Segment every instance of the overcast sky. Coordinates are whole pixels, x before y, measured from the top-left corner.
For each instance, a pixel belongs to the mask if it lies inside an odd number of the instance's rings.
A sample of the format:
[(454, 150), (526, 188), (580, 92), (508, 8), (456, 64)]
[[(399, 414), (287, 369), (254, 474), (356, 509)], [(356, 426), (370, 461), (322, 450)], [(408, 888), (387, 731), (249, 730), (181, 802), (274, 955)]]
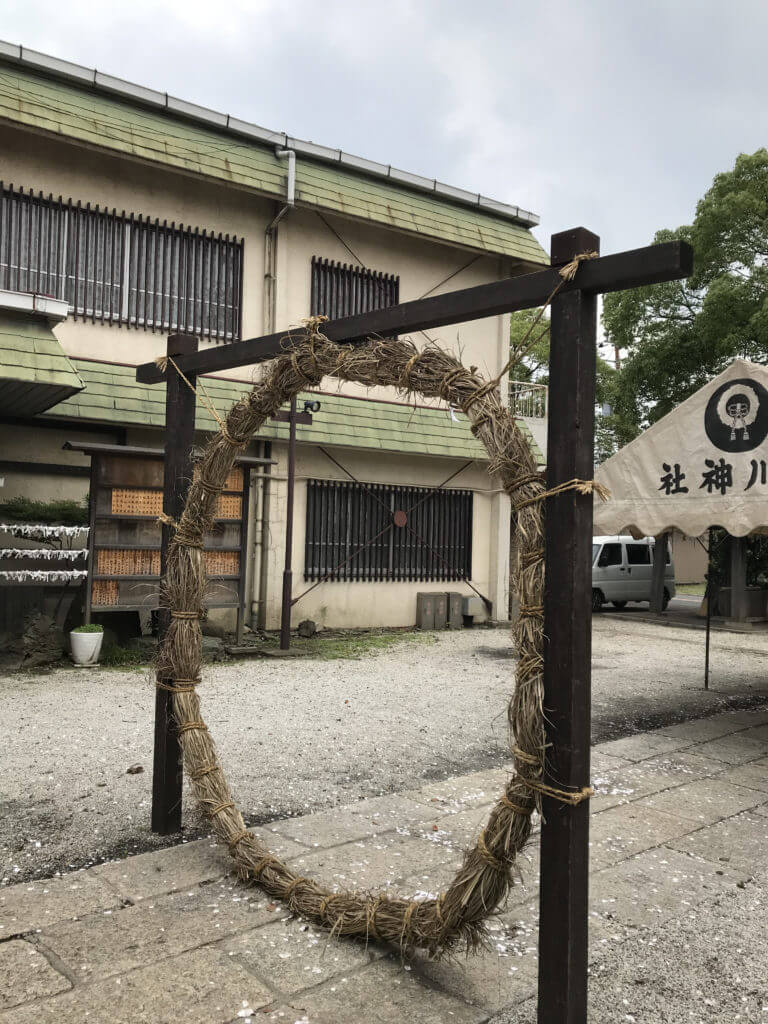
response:
[(601, 235), (603, 253), (647, 244), (656, 229), (691, 222), (696, 202), (718, 171), (731, 167), (737, 154), (766, 145), (768, 3), (763, 0), (586, 0), (519, 2), (512, 0), (323, 0), (115, 0), (103, 5), (86, 0), (4, 0), (0, 33), (5, 39), (117, 75), (291, 134), (419, 173), (533, 210), (542, 217), (538, 237), (546, 247), (551, 232), (582, 224)]

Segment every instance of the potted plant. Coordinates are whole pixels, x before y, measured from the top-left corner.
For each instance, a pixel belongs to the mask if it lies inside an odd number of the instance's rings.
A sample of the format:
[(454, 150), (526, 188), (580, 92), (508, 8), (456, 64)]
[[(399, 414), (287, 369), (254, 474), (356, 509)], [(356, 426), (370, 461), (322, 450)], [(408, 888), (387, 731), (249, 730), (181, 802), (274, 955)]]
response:
[(103, 627), (98, 624), (83, 624), (70, 632), (72, 657), (75, 664), (81, 666), (92, 666), (97, 664), (103, 640)]

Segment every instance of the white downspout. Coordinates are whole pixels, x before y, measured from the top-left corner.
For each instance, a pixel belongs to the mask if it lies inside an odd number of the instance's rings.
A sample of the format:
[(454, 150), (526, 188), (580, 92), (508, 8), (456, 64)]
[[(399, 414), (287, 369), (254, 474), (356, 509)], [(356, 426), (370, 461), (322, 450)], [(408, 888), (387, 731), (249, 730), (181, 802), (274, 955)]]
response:
[[(277, 287), (277, 259), (278, 225), (295, 203), (296, 171), (296, 155), (295, 150), (276, 148), (276, 157), (288, 160), (285, 203), (265, 229), (264, 244), (263, 333), (267, 335), (275, 332)], [(266, 620), (264, 613), (267, 598), (268, 572), (262, 571), (262, 561), (268, 557), (266, 545), (269, 534), (269, 480), (266, 476), (260, 482), (260, 516), (257, 525), (253, 548), (253, 572), (251, 590), (252, 595), (251, 608), (252, 622), (264, 624)]]
[(277, 158), (288, 158), (288, 168), (285, 203), (265, 230), (263, 318), (264, 334), (270, 334), (275, 332), (276, 310), (277, 243), (277, 226), (295, 203), (296, 167), (296, 152), (290, 149), (276, 149)]

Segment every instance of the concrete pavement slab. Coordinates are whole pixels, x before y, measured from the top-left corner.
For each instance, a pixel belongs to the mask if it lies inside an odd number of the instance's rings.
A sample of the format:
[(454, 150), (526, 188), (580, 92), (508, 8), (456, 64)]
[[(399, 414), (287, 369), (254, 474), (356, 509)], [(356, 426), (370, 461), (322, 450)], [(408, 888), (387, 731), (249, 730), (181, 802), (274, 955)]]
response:
[(642, 798), (635, 806), (642, 804), (653, 809), (677, 816), (700, 825), (709, 824), (766, 802), (766, 795), (758, 791), (724, 782), (718, 777), (694, 782)]
[(400, 794), (392, 794), (365, 800), (317, 814), (274, 822), (267, 827), (268, 831), (293, 840), (308, 848), (324, 848), (357, 840), (418, 822), (429, 816), (437, 817), (440, 812), (437, 807), (429, 809), (422, 804)]
[(409, 965), (404, 965), (392, 958), (378, 962), (355, 973), (331, 980), (316, 988), (303, 993), (272, 1013), (257, 1017), (258, 1021), (273, 1024), (365, 1024), (472, 1024), (480, 1024), (487, 1019), (487, 1013), (459, 998), (454, 997), (421, 982)]
[[(183, 844), (143, 855), (103, 864), (91, 869), (99, 879), (107, 882), (120, 896), (136, 902), (166, 893), (194, 888), (202, 883), (220, 879), (233, 872), (233, 865), (227, 849), (210, 839)], [(306, 852), (306, 847), (264, 829), (249, 829), (252, 833), (264, 842), (273, 854), (284, 859), (289, 859)]]
[(695, 907), (706, 899), (734, 889), (738, 883), (746, 880), (743, 873), (735, 874), (711, 863), (679, 852), (669, 847), (660, 847), (640, 854), (630, 859), (594, 874), (591, 879), (590, 907), (598, 914), (635, 927), (654, 927), (668, 919), (695, 913)]
[(117, 909), (121, 902), (120, 894), (91, 870), (73, 873), (59, 878), (46, 879), (10, 887), (0, 888), (0, 941), (11, 936), (31, 932), (99, 910)]
[(222, 951), (208, 947), (189, 951), (184, 955), (161, 961), (146, 967), (79, 987), (67, 993), (48, 999), (31, 1002), (0, 1014), (0, 1024), (147, 1024), (228, 1024), (245, 1006), (256, 1010), (272, 1001), (272, 994), (260, 981)]
[(618, 804), (627, 802), (713, 774), (722, 770), (722, 764), (686, 751), (677, 751), (613, 769), (598, 775), (593, 772), (592, 779), (596, 794), (591, 803), (592, 812), (596, 813)]
[(23, 940), (12, 940), (0, 944), (0, 1010), (12, 1007), (24, 1002), (55, 994), (71, 988), (71, 983), (66, 977), (54, 969), (35, 946)]
[(463, 851), (474, 845), (478, 835), (487, 822), (489, 813), (489, 804), (453, 813), (445, 814), (436, 819), (426, 819), (400, 830), (412, 836), (459, 851)]
[(697, 745), (688, 749), (700, 756), (722, 761), (728, 764), (739, 764), (758, 759), (768, 757), (768, 742), (756, 739), (750, 739), (745, 733), (737, 733)]
[(461, 955), (436, 961), (420, 956), (415, 958), (411, 965), (416, 976), (452, 995), (490, 1012), (523, 1001), (536, 991), (538, 966), (537, 947), (537, 931), (534, 923), (518, 927), (505, 919), (490, 922), (490, 948), (478, 955), (469, 956)]
[(739, 726), (722, 716), (714, 716), (695, 720), (682, 722), (662, 728), (655, 735), (662, 735), (692, 743), (696, 743), (718, 738), (738, 731), (744, 727)]
[(768, 710), (761, 707), (756, 708), (735, 710), (725, 712), (712, 716), (715, 719), (734, 724), (737, 729), (753, 727), (759, 725), (768, 724)]
[(768, 760), (764, 759), (756, 762), (751, 762), (729, 768), (720, 774), (719, 778), (723, 781), (768, 793)]
[(349, 939), (331, 939), (329, 935), (299, 918), (277, 922), (253, 929), (223, 942), (221, 948), (258, 977), (262, 979), (283, 998), (313, 987), (331, 978), (349, 973), (387, 955), (388, 950), (372, 941), (367, 944)]
[(218, 882), (185, 893), (176, 893), (146, 900), (117, 912), (106, 911), (45, 929), (38, 938), (42, 949), (52, 951), (80, 979), (88, 980), (125, 972), (229, 936), (275, 919), (283, 911), (276, 909), (270, 912), (267, 907), (275, 907), (258, 889), (243, 887), (233, 882)]
[(457, 865), (460, 859), (451, 848), (420, 839), (394, 834), (387, 834), (356, 842), (315, 851), (297, 858), (291, 862), (292, 869), (301, 874), (318, 880), (337, 889), (366, 889), (385, 890), (399, 879), (407, 877), (418, 864), (423, 870), (451, 860)]
[(410, 799), (432, 806), (442, 807), (455, 810), (462, 810), (472, 807), (486, 805), (496, 802), (503, 790), (510, 773), (508, 769), (492, 769), (487, 771), (474, 773), (440, 782), (430, 783), (416, 789), (406, 791), (405, 795)]
[(590, 823), (590, 864), (593, 871), (618, 863), (637, 854), (692, 831), (696, 825), (683, 817), (657, 810), (640, 801), (614, 807), (594, 816)]
[(749, 876), (759, 873), (768, 868), (768, 818), (748, 811), (711, 825), (679, 838), (669, 841), (668, 845), (677, 850), (706, 860), (725, 870), (746, 872)]
[(190, 888), (203, 882), (222, 878), (229, 869), (227, 853), (210, 840), (204, 840), (171, 847), (138, 857), (130, 857), (119, 861), (107, 862), (92, 869), (97, 878), (108, 883), (120, 896), (135, 902), (166, 893)]
[(599, 749), (601, 753), (612, 756), (616, 756), (629, 761), (642, 761), (658, 755), (680, 750), (692, 745), (692, 741), (656, 733), (639, 733), (601, 744)]

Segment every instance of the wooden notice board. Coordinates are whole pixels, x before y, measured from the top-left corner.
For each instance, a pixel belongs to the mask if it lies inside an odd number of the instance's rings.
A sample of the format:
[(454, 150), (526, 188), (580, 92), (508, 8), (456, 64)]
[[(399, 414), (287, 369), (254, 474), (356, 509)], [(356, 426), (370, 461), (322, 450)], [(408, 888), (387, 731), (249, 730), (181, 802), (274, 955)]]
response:
[[(156, 610), (160, 605), (160, 562), (161, 528), (158, 518), (162, 510), (164, 465), (162, 455), (93, 451), (94, 445), (89, 452), (92, 458), (90, 507), (91, 525), (86, 620), (94, 613), (133, 610), (139, 611)], [(208, 582), (205, 595), (206, 608), (236, 608), (238, 612), (238, 633), (242, 630), (250, 477), (250, 465), (237, 464), (233, 468), (220, 495), (213, 529), (204, 536), (204, 555)]]

